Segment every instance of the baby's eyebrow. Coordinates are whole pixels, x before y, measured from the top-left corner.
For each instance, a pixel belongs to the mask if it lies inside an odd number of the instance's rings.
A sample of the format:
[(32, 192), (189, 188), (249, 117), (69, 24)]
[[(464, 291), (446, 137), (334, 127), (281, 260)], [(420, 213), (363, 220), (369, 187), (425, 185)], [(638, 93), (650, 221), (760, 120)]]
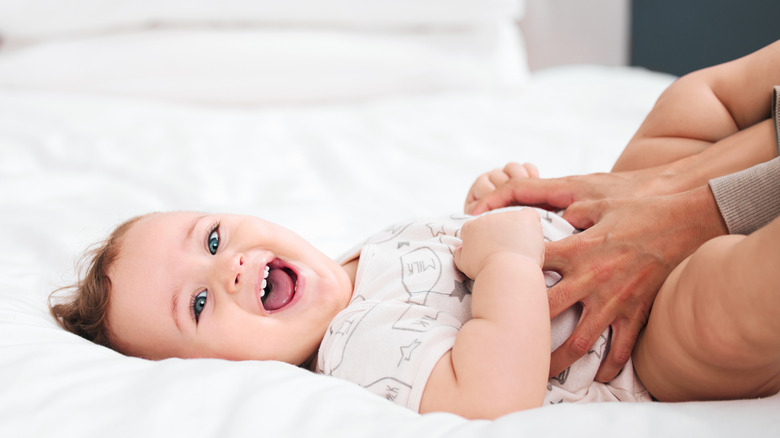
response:
[(202, 215), (195, 218), (190, 225), (184, 238), (184, 242), (183, 243), (185, 244), (191, 239), (195, 229), (197, 225), (202, 218), (206, 217), (206, 215)]

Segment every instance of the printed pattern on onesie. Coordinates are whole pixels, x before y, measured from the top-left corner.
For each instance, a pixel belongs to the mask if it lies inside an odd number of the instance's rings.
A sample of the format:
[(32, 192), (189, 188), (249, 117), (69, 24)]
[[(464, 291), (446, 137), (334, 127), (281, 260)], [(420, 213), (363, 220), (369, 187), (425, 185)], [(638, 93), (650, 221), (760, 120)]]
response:
[[(374, 393), (417, 411), (428, 378), (438, 360), (450, 349), (461, 326), (471, 318), (471, 290), (473, 282), (458, 270), (454, 264), (453, 251), (461, 244), (460, 228), (472, 216), (456, 215), (445, 219), (423, 220), (395, 225), (369, 238), (361, 247), (355, 288), (350, 304), (331, 322), (318, 353), (316, 372), (352, 381)], [(637, 393), (633, 380), (616, 397), (607, 385), (599, 384), (603, 388), (593, 388), (595, 374), (607, 345), (606, 333), (589, 354), (562, 373), (549, 381), (546, 403), (558, 403), (564, 401), (634, 399), (622, 393)], [(558, 240), (576, 231), (557, 215), (540, 210), (545, 240)], [(554, 319), (552, 328), (554, 349), (567, 338), (578, 320), (577, 310), (571, 309)], [(549, 288), (560, 278), (554, 273), (544, 273)]]

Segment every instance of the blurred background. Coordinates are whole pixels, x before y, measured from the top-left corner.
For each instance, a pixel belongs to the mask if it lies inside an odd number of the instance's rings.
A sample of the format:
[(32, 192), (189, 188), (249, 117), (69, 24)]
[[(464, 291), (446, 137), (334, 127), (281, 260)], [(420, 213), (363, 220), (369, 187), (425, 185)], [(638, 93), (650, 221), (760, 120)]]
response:
[(633, 65), (678, 75), (745, 55), (780, 38), (780, 1), (776, 0), (527, 0), (525, 19), (520, 22), (527, 44), (529, 65), (531, 70), (572, 63), (592, 63), (606, 65)]

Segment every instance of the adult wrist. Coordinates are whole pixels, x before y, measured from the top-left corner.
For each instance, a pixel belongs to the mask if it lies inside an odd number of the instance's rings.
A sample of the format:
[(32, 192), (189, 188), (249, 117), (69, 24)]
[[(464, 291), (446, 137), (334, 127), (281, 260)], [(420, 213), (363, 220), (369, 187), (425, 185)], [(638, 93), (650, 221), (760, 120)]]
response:
[(702, 231), (702, 237), (706, 240), (723, 235), (728, 234), (728, 228), (719, 208), (714, 195), (709, 185), (705, 184), (687, 192), (690, 194), (691, 205), (695, 208), (697, 218)]
[(645, 174), (642, 179), (643, 181), (637, 194), (639, 196), (660, 196), (669, 195), (686, 192), (704, 183), (697, 183), (690, 170), (678, 164), (679, 161), (650, 168), (641, 170)]
[[(666, 193), (680, 193), (696, 189), (707, 184), (708, 178), (699, 171), (700, 166), (698, 162), (701, 158), (697, 155), (692, 155), (666, 165), (661, 174), (665, 178), (669, 191)], [(697, 192), (698, 196), (705, 196)]]

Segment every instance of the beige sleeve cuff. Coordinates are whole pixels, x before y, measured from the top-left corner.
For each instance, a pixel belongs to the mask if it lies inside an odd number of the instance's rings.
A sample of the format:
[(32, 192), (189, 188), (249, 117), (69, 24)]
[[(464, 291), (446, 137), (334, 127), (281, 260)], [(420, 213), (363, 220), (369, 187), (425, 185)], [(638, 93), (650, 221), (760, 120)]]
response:
[[(772, 160), (733, 174), (720, 177), (708, 181), (719, 209), (725, 221), (730, 234), (749, 234), (765, 225), (775, 218), (780, 214), (780, 157)], [(776, 143), (780, 155), (780, 86), (775, 86), (773, 92), (772, 117), (775, 123)]]
[(772, 160), (733, 174), (710, 180), (709, 184), (712, 190), (719, 209), (724, 219), (730, 234), (749, 234), (767, 224), (780, 214), (780, 156)]

